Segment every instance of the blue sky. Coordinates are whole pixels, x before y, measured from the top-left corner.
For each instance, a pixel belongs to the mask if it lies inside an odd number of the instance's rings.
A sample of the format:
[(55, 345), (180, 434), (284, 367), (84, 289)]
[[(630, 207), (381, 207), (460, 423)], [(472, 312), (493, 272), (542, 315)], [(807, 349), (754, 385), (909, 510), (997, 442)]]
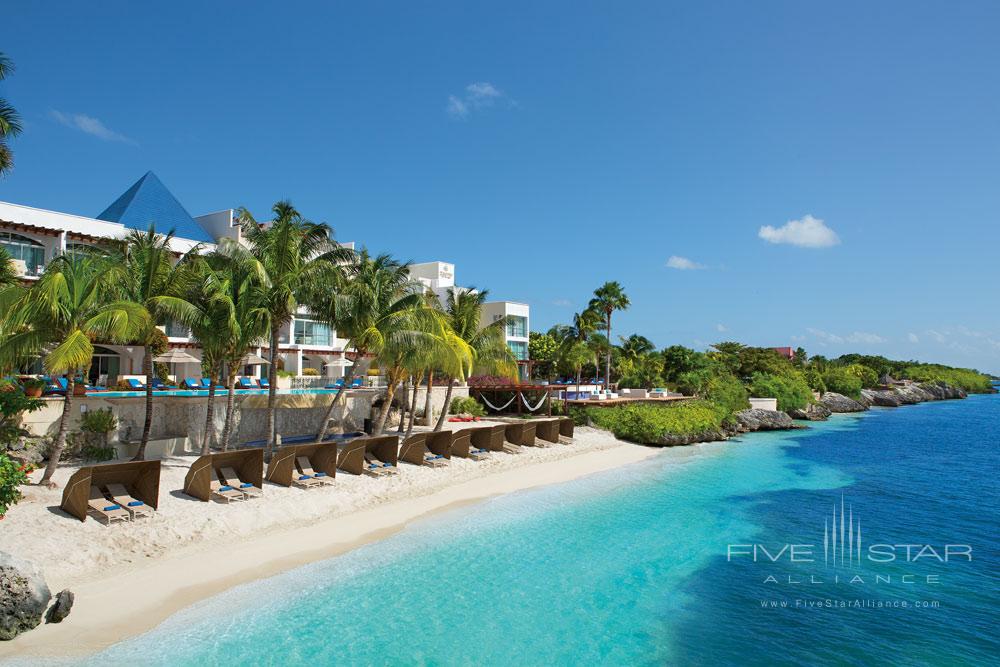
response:
[(16, 170), (0, 184), (0, 200), (94, 216), (151, 168), (194, 215), (244, 204), (263, 217), (271, 203), (287, 196), (306, 216), (331, 223), (340, 238), (416, 261), (454, 261), (460, 283), (489, 288), (495, 297), (530, 302), (535, 330), (569, 319), (605, 279), (622, 281), (635, 305), (615, 318), (616, 333), (642, 332), (658, 343), (697, 346), (729, 338), (760, 345), (799, 345), (829, 356), (852, 350), (966, 365), (1000, 373), (1000, 301), (997, 297), (1000, 183), (1000, 5), (994, 2), (900, 3), (469, 3), (285, 3), (265, 11), (248, 3), (32, 3), (14, 0), (5, 9), (2, 50), (19, 68), (0, 90), (23, 115), (25, 131), (14, 143)]

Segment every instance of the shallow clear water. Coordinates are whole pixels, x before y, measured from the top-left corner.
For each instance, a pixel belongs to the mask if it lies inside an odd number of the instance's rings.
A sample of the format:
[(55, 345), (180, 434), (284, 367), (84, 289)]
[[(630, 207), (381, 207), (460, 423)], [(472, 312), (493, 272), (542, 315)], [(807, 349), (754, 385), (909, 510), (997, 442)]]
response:
[[(179, 613), (148, 634), (112, 647), (85, 662), (92, 665), (341, 664), (522, 664), (535, 665), (634, 664), (762, 665), (769, 664), (996, 664), (998, 612), (998, 465), (1000, 396), (980, 397), (837, 417), (806, 432), (750, 435), (734, 442), (668, 450), (651, 461), (570, 483), (507, 496), (428, 519), (385, 541), (220, 595)], [(851, 517), (862, 522), (864, 543), (970, 544), (974, 549), (972, 562), (864, 563), (857, 569), (823, 566), (822, 526), (842, 497)], [(784, 543), (817, 544), (819, 563), (727, 561), (727, 544), (760, 543), (775, 553)], [(937, 600), (939, 608), (795, 608), (796, 600)], [(819, 574), (824, 584), (789, 584), (787, 579)], [(836, 574), (862, 576), (866, 583), (831, 583)], [(762, 608), (760, 600), (786, 601), (787, 607)], [(891, 584), (873, 582), (875, 573), (893, 578)], [(927, 574), (940, 576), (940, 583), (926, 584)], [(914, 576), (915, 583), (899, 583), (903, 574)]]

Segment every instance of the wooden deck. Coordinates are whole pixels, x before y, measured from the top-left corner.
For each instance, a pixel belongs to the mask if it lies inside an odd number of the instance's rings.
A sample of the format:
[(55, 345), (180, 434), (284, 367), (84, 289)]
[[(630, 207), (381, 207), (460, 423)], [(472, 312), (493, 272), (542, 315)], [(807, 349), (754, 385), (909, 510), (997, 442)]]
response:
[(676, 396), (674, 397), (649, 397), (641, 398), (621, 397), (613, 399), (599, 399), (601, 400), (589, 399), (580, 400), (578, 399), (566, 400), (563, 402), (569, 406), (586, 406), (591, 407), (614, 406), (632, 403), (668, 403), (688, 400), (692, 400), (694, 396)]

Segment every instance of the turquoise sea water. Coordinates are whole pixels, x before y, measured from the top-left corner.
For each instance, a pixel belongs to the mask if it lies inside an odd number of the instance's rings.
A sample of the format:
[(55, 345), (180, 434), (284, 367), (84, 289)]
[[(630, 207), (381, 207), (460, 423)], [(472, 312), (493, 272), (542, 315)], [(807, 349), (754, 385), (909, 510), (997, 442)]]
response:
[[(998, 458), (1000, 447), (1000, 396), (977, 397), (839, 417), (803, 432), (749, 435), (737, 441), (668, 450), (648, 462), (566, 484), (506, 496), (428, 519), (385, 541), (266, 580), (243, 586), (178, 613), (152, 632), (112, 647), (84, 662), (95, 665), (350, 664), (519, 665), (646, 664), (717, 665), (827, 664), (996, 665), (1000, 568)], [(842, 499), (851, 519), (861, 522), (863, 544), (969, 544), (973, 561), (872, 563), (836, 568), (822, 562), (823, 523)], [(816, 544), (818, 563), (755, 562), (745, 557), (727, 561), (727, 544), (762, 544), (775, 553), (784, 543)], [(865, 600), (937, 604), (936, 608), (797, 607), (795, 600)], [(863, 577), (864, 583), (832, 583), (834, 575)], [(788, 583), (789, 574), (796, 582), (817, 575), (823, 583)], [(939, 583), (926, 583), (927, 574), (939, 576)], [(893, 583), (874, 582), (877, 573)]]

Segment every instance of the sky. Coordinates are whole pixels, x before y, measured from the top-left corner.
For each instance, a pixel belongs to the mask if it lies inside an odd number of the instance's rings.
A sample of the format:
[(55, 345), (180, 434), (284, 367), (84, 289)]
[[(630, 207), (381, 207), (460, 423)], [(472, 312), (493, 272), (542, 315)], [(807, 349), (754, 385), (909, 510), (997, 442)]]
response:
[(493, 297), (530, 303), (533, 331), (570, 320), (603, 281), (618, 280), (633, 304), (613, 318), (615, 336), (641, 332), (660, 346), (681, 344), (700, 348), (725, 339), (766, 346), (793, 345), (828, 357), (851, 351), (969, 366), (1000, 374), (1000, 224), (1000, 4), (993, 2), (708, 2), (308, 3), (291, 0), (265, 9), (246, 2), (86, 3), (9, 1), (5, 6), (0, 48), (18, 67), (0, 92), (23, 115), (24, 133), (14, 141), (15, 171), (0, 182), (0, 200), (94, 217), (144, 173), (152, 169), (193, 215), (244, 205), (263, 219), (274, 202), (287, 198), (309, 219), (330, 223), (338, 238), (410, 261), (454, 261), (459, 284), (489, 289)]

